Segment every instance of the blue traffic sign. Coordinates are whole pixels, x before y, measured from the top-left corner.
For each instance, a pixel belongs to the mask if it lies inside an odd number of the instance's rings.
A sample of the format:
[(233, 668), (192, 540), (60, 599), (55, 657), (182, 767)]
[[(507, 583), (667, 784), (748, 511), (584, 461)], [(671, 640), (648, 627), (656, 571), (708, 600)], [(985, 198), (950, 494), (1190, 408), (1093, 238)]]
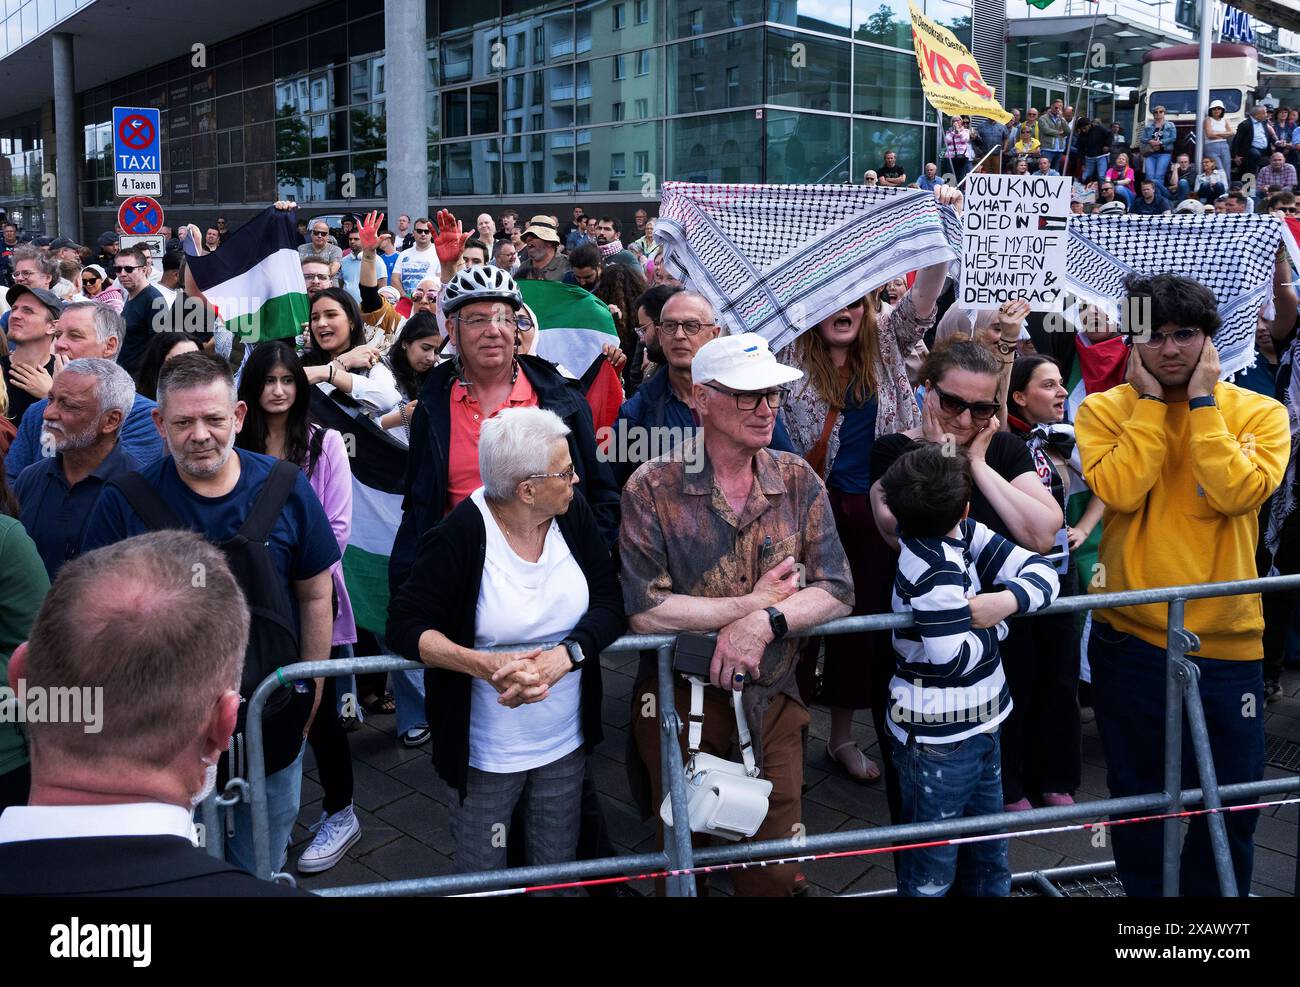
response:
[(160, 173), (160, 112), (157, 108), (113, 107), (114, 158), (114, 171), (118, 173)]

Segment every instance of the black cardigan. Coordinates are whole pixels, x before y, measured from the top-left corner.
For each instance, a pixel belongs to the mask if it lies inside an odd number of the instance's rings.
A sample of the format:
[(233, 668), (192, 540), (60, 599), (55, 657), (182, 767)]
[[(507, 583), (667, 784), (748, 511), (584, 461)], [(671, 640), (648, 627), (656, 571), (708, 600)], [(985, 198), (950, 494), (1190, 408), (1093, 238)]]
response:
[[(410, 660), (420, 661), (419, 639), (426, 630), (435, 629), (460, 646), (474, 648), (476, 614), (486, 551), (486, 528), (479, 508), (468, 497), (422, 538), (408, 577), (390, 601), (386, 640), (392, 651)], [(585, 749), (589, 754), (602, 739), (600, 652), (624, 632), (626, 625), (621, 589), (594, 514), (582, 496), (574, 496), (567, 512), (557, 517), (560, 531), (585, 576), (590, 596), (588, 610), (568, 636), (579, 643), (586, 657), (581, 684), (580, 711)], [(471, 696), (471, 675), (440, 668), (425, 669), (426, 710), (432, 734), (432, 756), (435, 770), (464, 800), (468, 773)]]

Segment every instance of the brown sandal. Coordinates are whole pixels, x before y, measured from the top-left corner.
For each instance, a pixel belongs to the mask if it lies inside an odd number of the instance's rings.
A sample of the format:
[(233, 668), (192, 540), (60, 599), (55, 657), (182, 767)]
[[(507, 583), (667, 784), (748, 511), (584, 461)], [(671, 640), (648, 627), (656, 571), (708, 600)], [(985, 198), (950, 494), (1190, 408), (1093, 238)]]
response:
[[(861, 751), (852, 740), (833, 748), (827, 742), (827, 756), (834, 763), (850, 778), (860, 784), (873, 784), (879, 781), (881, 777), (881, 771), (878, 765)], [(851, 748), (856, 757), (848, 763), (840, 756), (840, 752)], [(857, 768), (856, 772), (850, 764)]]

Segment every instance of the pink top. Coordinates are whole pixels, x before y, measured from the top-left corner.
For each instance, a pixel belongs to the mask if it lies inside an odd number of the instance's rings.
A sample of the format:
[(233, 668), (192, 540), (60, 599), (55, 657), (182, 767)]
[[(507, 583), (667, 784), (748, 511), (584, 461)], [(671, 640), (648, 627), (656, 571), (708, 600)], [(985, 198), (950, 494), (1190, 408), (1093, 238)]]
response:
[(1132, 181), (1134, 177), (1134, 172), (1132, 168), (1126, 166), (1122, 175), (1113, 167), (1108, 169), (1106, 173), (1106, 179), (1111, 181), (1124, 180)]
[[(308, 478), (329, 520), (341, 553), (345, 552), (351, 534), (352, 516), (352, 477), (347, 451), (340, 433), (332, 429), (327, 429), (322, 440), (321, 453), (314, 470)], [(331, 566), (331, 575), (338, 602), (338, 612), (333, 626), (332, 646), (355, 643), (357, 636), (352, 607), (344, 582), (342, 560)], [(313, 437), (319, 427), (312, 424), (309, 431)]]

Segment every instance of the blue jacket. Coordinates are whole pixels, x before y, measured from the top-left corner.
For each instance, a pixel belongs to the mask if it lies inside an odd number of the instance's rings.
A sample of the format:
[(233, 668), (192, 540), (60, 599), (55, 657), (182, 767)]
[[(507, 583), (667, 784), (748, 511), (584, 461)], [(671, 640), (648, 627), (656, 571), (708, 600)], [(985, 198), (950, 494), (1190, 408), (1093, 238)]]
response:
[(1152, 120), (1142, 128), (1139, 144), (1144, 154), (1147, 153), (1149, 142), (1156, 137), (1160, 137), (1161, 145), (1160, 153), (1172, 152), (1176, 138), (1176, 129), (1173, 123), (1166, 120), (1165, 124), (1157, 131)]
[[(165, 455), (164, 443), (152, 419), (152, 412), (156, 405), (152, 400), (137, 394), (132, 408), (121, 428), (119, 444), (140, 466), (146, 466)], [(5, 470), (9, 477), (17, 478), (26, 467), (42, 458), (41, 430), (44, 409), (49, 399), (43, 399), (29, 407), (22, 419), (17, 433), (5, 458)]]
[[(668, 371), (666, 367), (644, 382), (633, 397), (623, 403), (614, 427), (614, 441), (608, 454), (621, 488), (643, 460), (623, 459), (618, 456), (618, 438), (629, 427), (646, 429), (665, 428), (675, 429), (683, 439), (700, 428), (693, 411), (675, 395), (670, 385)], [(797, 454), (781, 417), (778, 413), (769, 449)]]

